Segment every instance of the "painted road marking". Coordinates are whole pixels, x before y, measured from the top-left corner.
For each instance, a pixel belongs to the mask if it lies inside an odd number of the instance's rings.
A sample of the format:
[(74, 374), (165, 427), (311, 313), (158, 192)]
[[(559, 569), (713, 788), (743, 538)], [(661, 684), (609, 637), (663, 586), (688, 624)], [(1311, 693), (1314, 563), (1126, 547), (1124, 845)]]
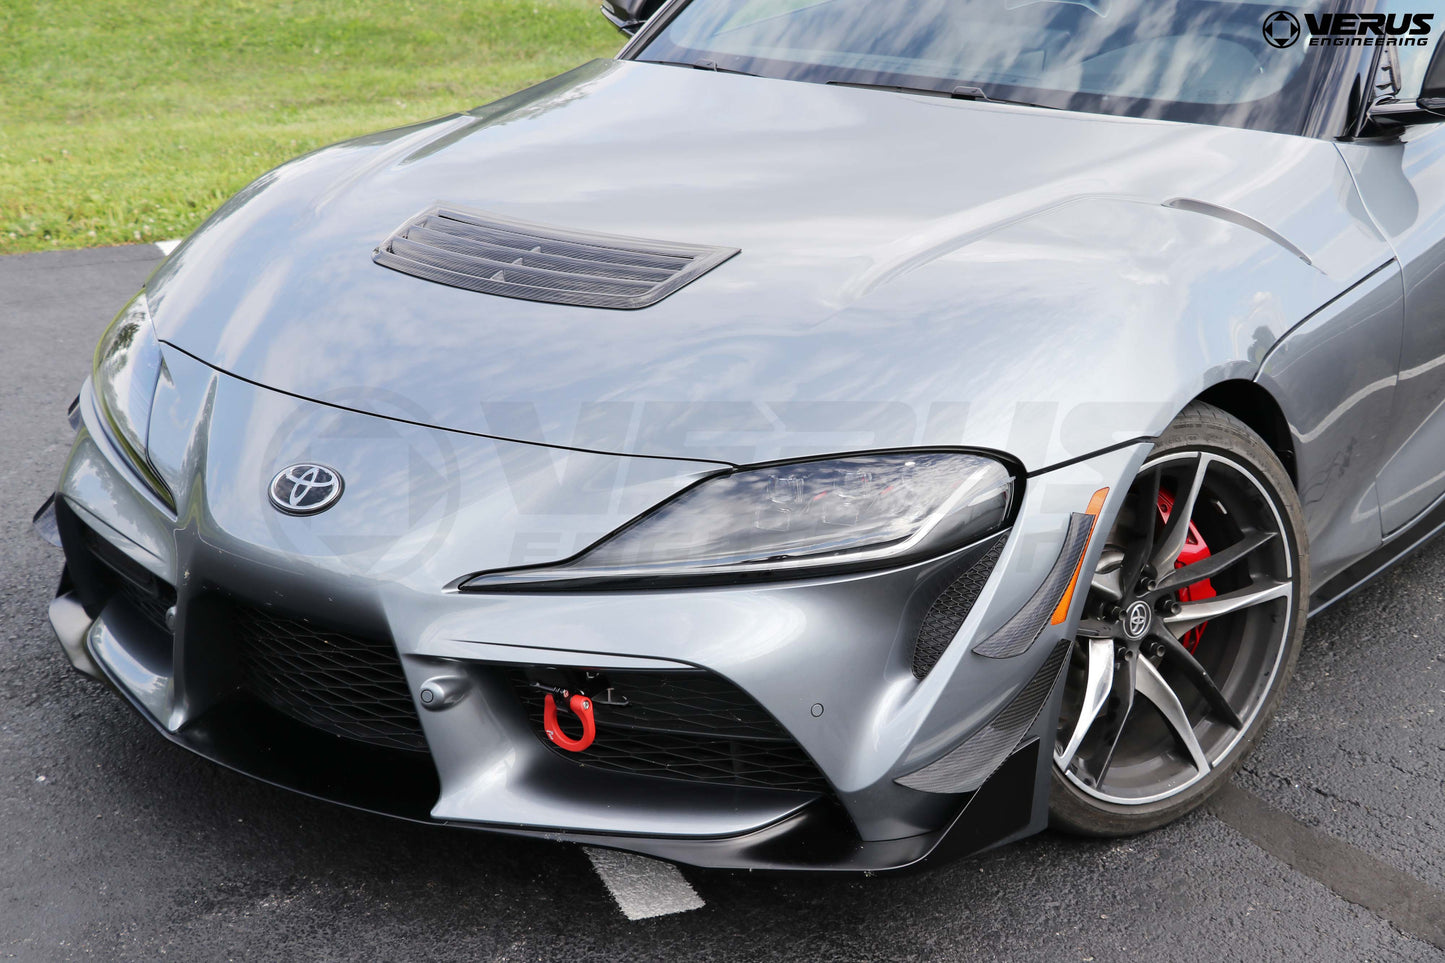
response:
[(166, 240), (154, 242), (154, 244), (161, 252), (165, 256), (169, 256), (182, 241), (178, 239), (173, 240)]
[(585, 851), (596, 871), (627, 918), (634, 921), (698, 909), (706, 905), (674, 865), (633, 854), (587, 847)]
[(1224, 823), (1288, 866), (1324, 885), (1340, 897), (1365, 908), (1395, 926), (1399, 931), (1445, 950), (1445, 894), (1340, 839), (1320, 831), (1271, 806), (1259, 797), (1232, 784), (1226, 784), (1209, 803), (1209, 810)]

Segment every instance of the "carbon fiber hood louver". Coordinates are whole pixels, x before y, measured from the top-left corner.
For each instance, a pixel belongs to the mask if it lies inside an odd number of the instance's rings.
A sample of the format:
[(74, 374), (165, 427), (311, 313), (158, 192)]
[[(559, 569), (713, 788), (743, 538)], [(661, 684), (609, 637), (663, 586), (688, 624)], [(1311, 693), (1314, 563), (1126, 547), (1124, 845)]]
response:
[(442, 284), (505, 297), (578, 306), (634, 310), (654, 305), (739, 253), (739, 249), (677, 244), (604, 234), (569, 231), (447, 206), (436, 206), (421, 213), (392, 234), (374, 253), (376, 264)]

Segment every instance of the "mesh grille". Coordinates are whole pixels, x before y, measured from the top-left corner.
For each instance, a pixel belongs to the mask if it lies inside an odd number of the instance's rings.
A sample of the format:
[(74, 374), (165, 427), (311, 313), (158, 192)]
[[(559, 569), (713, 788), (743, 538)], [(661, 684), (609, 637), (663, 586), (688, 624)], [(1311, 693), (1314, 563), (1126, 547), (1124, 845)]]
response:
[(423, 751), (428, 749), (396, 651), (390, 642), (367, 640), (329, 631), (309, 623), (283, 617), (249, 606), (237, 606), (234, 614), (244, 687), (259, 699), (294, 718), (335, 735), (385, 747)]
[(435, 207), (417, 216), (384, 241), (373, 256), (377, 264), (430, 281), (489, 294), (543, 302), (607, 308), (638, 309), (655, 304), (738, 253), (737, 249), (684, 245), (608, 235), (567, 231), (449, 207)]
[(922, 621), (915, 643), (912, 668), (913, 674), (920, 679), (924, 678), (942, 656), (955, 637), (972, 608), (997, 562), (1006, 540), (1006, 536), (999, 536), (984, 555), (944, 590), (933, 602)]
[(164, 633), (170, 634), (171, 630), (167, 623), (166, 614), (176, 603), (176, 594), (172, 587), (164, 583), (157, 582), (155, 592), (148, 591), (130, 582), (122, 580), (120, 588), (121, 593), (132, 607), (147, 621)]
[[(539, 738), (562, 757), (583, 765), (616, 771), (721, 785), (827, 792), (829, 785), (808, 756), (761, 706), (730, 683), (707, 673), (611, 673), (586, 690), (593, 693), (597, 734), (593, 745), (580, 754), (562, 751), (544, 738), (542, 722), (544, 693), (531, 686), (526, 672), (512, 672), (512, 682)], [(604, 688), (610, 689), (615, 699), (626, 699), (626, 706), (596, 702)], [(578, 727), (562, 712), (562, 725), (575, 734)]]

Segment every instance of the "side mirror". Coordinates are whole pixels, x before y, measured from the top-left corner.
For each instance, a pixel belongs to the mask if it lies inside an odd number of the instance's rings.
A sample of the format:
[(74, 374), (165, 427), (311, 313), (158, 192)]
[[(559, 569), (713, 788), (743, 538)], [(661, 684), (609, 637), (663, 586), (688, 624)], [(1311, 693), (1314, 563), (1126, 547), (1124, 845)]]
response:
[(1432, 56), (1430, 64), (1427, 69), (1420, 96), (1420, 100), (1440, 100), (1445, 99), (1445, 42), (1437, 41), (1437, 48)]
[(1369, 126), (1384, 134), (1407, 126), (1445, 121), (1445, 42), (1441, 42), (1432, 56), (1418, 98), (1411, 100), (1399, 100), (1401, 71), (1396, 49), (1391, 47), (1382, 48), (1374, 100), (1368, 112)]
[(666, 0), (602, 0), (601, 10), (604, 16), (622, 33), (629, 36), (634, 35), (640, 28), (663, 4)]

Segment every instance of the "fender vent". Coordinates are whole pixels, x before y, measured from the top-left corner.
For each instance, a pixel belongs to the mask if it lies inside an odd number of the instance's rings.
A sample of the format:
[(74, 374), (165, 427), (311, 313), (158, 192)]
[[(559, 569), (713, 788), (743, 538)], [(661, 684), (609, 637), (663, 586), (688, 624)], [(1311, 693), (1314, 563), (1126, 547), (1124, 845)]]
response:
[(373, 255), (376, 264), (441, 284), (494, 295), (543, 302), (603, 308), (636, 310), (655, 304), (739, 253), (738, 249), (676, 244), (610, 235), (569, 231), (440, 205), (419, 214), (386, 239)]

